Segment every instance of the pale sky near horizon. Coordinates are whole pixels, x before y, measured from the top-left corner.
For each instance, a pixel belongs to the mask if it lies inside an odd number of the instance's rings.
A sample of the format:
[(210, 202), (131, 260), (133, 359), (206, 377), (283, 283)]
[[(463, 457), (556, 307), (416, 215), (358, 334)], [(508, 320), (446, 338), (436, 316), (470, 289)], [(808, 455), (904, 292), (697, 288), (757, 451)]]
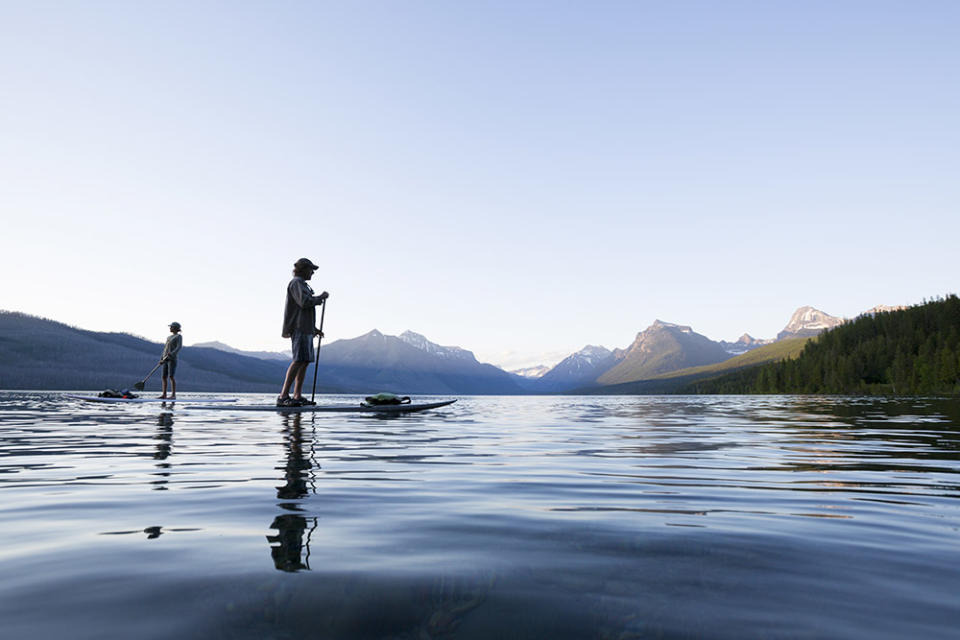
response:
[(328, 341), (377, 330), (394, 335), (409, 329), (509, 368), (556, 361), (589, 343), (624, 348), (655, 319), (689, 325), (712, 340), (774, 336), (802, 304), (847, 318), (877, 304), (913, 304), (960, 289), (955, 245), (960, 234), (960, 2), (791, 2), (751, 2), (16, 2), (0, 1), (0, 269), (0, 309), (27, 312), (91, 330), (129, 332), (161, 341), (171, 320), (183, 323), (186, 345), (216, 339), (241, 349), (287, 350), (280, 329), (284, 291), (294, 259), (307, 256), (322, 267), (312, 284), (331, 293), (325, 328)]

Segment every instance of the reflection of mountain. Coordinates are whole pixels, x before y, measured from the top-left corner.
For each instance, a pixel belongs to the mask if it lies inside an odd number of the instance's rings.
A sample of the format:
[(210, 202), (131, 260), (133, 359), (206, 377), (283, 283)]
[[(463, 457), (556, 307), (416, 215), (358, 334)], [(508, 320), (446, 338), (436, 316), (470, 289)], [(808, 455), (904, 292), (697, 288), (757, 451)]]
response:
[[(276, 468), (283, 471), (284, 484), (277, 487), (277, 498), (286, 502), (281, 502), (279, 506), (283, 509), (294, 512), (302, 511), (297, 501), (308, 496), (311, 491), (311, 473), (314, 466), (308, 456), (304, 452), (304, 440), (301, 427), (302, 414), (284, 416), (285, 425), (284, 430), (286, 455), (284, 466)], [(306, 518), (298, 513), (284, 513), (274, 518), (269, 528), (277, 530), (277, 534), (265, 536), (271, 545), (271, 556), (277, 569), (282, 571), (293, 572), (309, 569), (309, 543), (310, 535), (316, 526), (316, 519), (312, 518), (312, 524)], [(312, 525), (308, 533), (308, 525)], [(304, 538), (305, 532), (307, 536), (306, 542)]]

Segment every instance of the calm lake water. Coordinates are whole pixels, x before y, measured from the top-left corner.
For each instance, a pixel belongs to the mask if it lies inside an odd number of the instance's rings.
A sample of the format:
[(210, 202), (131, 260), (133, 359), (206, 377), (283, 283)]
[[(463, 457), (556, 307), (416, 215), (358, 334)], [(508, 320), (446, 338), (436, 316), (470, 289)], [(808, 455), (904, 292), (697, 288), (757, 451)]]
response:
[[(7, 638), (603, 638), (956, 638), (960, 624), (960, 404), (955, 401), (795, 397), (468, 397), (435, 412), (396, 417), (262, 414), (149, 406), (103, 406), (68, 400), (58, 393), (0, 393), (0, 636)], [(270, 402), (271, 395), (247, 395), (243, 402)]]

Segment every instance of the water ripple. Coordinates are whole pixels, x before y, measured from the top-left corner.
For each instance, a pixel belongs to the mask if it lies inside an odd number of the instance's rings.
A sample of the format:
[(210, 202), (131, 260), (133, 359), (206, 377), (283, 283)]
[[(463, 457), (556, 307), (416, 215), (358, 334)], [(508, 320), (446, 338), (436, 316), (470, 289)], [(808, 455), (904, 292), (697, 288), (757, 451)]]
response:
[[(603, 637), (712, 636), (951, 637), (960, 619), (955, 594), (960, 575), (960, 403), (950, 400), (779, 396), (747, 397), (472, 397), (436, 412), (402, 416), (242, 414), (177, 406), (102, 406), (69, 401), (57, 393), (0, 393), (0, 567), (8, 577), (0, 587), (0, 614), (10, 632), (77, 637), (417, 637)], [(39, 602), (57, 602), (58, 617), (48, 616)], [(106, 616), (117, 623), (111, 632), (93, 621)], [(248, 396), (243, 402), (270, 402), (270, 396)]]

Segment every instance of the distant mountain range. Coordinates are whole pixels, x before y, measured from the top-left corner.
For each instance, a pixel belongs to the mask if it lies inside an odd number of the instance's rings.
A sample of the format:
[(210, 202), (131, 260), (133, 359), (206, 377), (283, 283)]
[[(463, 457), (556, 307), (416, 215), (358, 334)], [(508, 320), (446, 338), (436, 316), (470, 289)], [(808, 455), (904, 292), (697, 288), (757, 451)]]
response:
[[(50, 389), (95, 390), (128, 388), (144, 378), (157, 362), (164, 345), (127, 334), (94, 332), (75, 328), (58, 322), (13, 312), (0, 312), (0, 389)], [(182, 351), (177, 376), (179, 388), (184, 390), (255, 392), (278, 390), (288, 363), (243, 356), (211, 348), (189, 347)], [(159, 377), (155, 372), (148, 383), (147, 390), (159, 389)], [(323, 391), (342, 391), (338, 386), (322, 384)]]
[(212, 341), (192, 344), (191, 348), (197, 347), (217, 349), (225, 352), (268, 360), (278, 360), (289, 361), (291, 357), (291, 353), (262, 351), (245, 351), (234, 348), (224, 343), (217, 341)]
[[(805, 338), (845, 322), (811, 307), (800, 307), (775, 339), (758, 340), (746, 334), (733, 343), (714, 341), (686, 326), (657, 320), (625, 348), (612, 350), (590, 344), (554, 366), (510, 372), (478, 361), (471, 351), (455, 346), (442, 346), (411, 330), (394, 337), (374, 330), (355, 338), (335, 341), (322, 346), (319, 375), (321, 389), (328, 392), (364, 393), (387, 391), (409, 394), (441, 394), (608, 393), (667, 392), (671, 376), (704, 376), (722, 366), (723, 370), (791, 357)], [(125, 334), (89, 332), (16, 312), (0, 312), (0, 389), (36, 388), (89, 389), (130, 386), (150, 370), (163, 345)], [(275, 391), (280, 387), (289, 357), (288, 353), (241, 351), (219, 341), (186, 346), (182, 353), (177, 382), (182, 390), (249, 391)], [(894, 309), (890, 307), (876, 307), (865, 313), (873, 314)]]
[(738, 355), (767, 344), (775, 343), (775, 339), (758, 339), (754, 338), (745, 332), (738, 340), (732, 343), (724, 341), (718, 342), (729, 354)]
[[(131, 388), (154, 367), (164, 345), (126, 334), (87, 331), (50, 320), (13, 312), (0, 311), (0, 389), (52, 389), (93, 390)], [(400, 337), (386, 336), (375, 330), (352, 340), (339, 340), (322, 346), (318, 383), (318, 392), (368, 394), (386, 390), (411, 394), (524, 394), (512, 375), (492, 365), (479, 363), (471, 352), (457, 347), (441, 347), (410, 331)], [(177, 373), (178, 388), (183, 391), (277, 392), (282, 384), (289, 360), (269, 353), (264, 357), (217, 343), (217, 347), (192, 345), (183, 348)], [(147, 385), (147, 393), (159, 388), (159, 374), (154, 374)]]
[(492, 365), (478, 362), (472, 352), (456, 347), (444, 347), (429, 341), (421, 335), (407, 331), (399, 337), (386, 335), (374, 330), (356, 338), (336, 341), (322, 347), (320, 373), (324, 376), (344, 386), (360, 390), (432, 394), (517, 394), (525, 392), (510, 374)]
[[(670, 323), (657, 320), (638, 335), (628, 348), (611, 351), (603, 347), (589, 346), (567, 358), (552, 368), (542, 372), (535, 369), (537, 375), (526, 374), (527, 380), (519, 384), (528, 391), (544, 393), (571, 392), (616, 392), (621, 389), (634, 389), (637, 382), (656, 380), (648, 385), (663, 390), (665, 375), (680, 372), (684, 375), (699, 375), (707, 373), (705, 366), (728, 362), (736, 357), (776, 343), (815, 335), (824, 330), (842, 324), (844, 320), (806, 306), (797, 309), (776, 339), (757, 339), (745, 333), (736, 342), (714, 341), (696, 332), (689, 326)], [(744, 360), (744, 366), (755, 364), (765, 357), (775, 359), (783, 356), (783, 350), (771, 348), (759, 351), (757, 356)]]

